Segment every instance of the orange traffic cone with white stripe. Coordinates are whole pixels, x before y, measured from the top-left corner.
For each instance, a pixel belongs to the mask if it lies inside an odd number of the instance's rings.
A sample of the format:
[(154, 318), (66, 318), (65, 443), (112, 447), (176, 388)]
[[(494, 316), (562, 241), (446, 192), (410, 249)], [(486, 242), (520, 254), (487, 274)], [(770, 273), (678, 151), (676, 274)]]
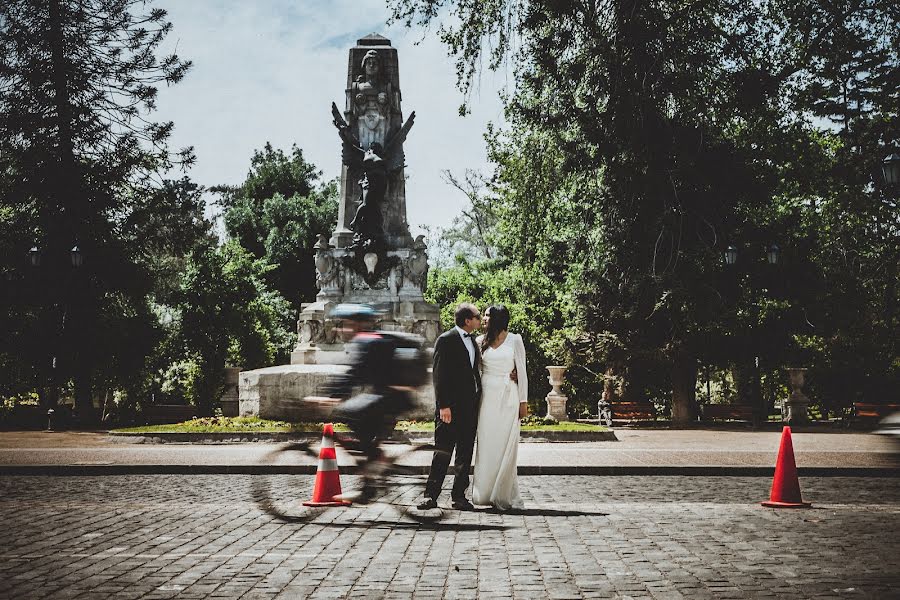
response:
[(335, 448), (333, 424), (328, 423), (323, 426), (323, 436), (320, 449), (319, 460), (312, 499), (302, 503), (306, 506), (322, 507), (333, 506), (346, 506), (352, 504), (348, 501), (334, 498), (341, 495), (341, 488)]
[(770, 500), (761, 502), (763, 506), (774, 508), (809, 508), (811, 504), (802, 500), (796, 464), (793, 450), (790, 426), (784, 426), (770, 495)]

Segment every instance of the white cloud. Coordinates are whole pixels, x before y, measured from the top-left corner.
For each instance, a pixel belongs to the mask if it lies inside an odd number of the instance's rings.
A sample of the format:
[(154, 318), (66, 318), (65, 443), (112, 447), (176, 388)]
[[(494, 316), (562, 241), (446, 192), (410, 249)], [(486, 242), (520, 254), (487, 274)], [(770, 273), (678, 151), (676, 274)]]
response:
[(460, 117), (457, 110), (462, 98), (455, 86), (455, 66), (436, 36), (385, 24), (388, 14), (382, 0), (341, 0), (329, 2), (178, 0), (160, 0), (154, 4), (167, 10), (174, 27), (164, 48), (194, 62), (193, 69), (180, 84), (160, 91), (158, 118), (174, 120), (173, 148), (194, 145), (198, 160), (190, 175), (200, 184), (239, 183), (246, 176), (252, 152), (268, 141), (285, 151), (295, 142), (328, 179), (340, 174), (340, 142), (329, 115), (332, 100), (342, 107), (349, 48), (361, 37), (372, 32), (387, 36), (398, 50), (404, 116), (416, 110), (416, 123), (406, 143), (408, 220), (415, 230), (418, 225), (445, 226), (457, 215), (466, 202), (462, 194), (441, 181), (440, 170), (488, 169), (482, 135), (487, 121), (502, 122), (502, 111), (494, 78), (488, 73), (472, 103), (472, 115)]

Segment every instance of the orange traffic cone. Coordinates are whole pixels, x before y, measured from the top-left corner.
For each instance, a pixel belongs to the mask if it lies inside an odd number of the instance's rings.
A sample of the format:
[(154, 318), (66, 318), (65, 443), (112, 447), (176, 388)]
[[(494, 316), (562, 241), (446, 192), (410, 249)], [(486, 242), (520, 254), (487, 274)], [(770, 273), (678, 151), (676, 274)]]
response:
[(797, 471), (793, 450), (790, 427), (786, 425), (783, 429), (773, 482), (770, 495), (770, 500), (761, 502), (763, 506), (775, 508), (804, 508), (811, 507), (811, 503), (802, 501)]
[(312, 500), (302, 503), (306, 506), (346, 506), (352, 504), (348, 501), (336, 500), (335, 496), (341, 495), (341, 488), (334, 441), (334, 432), (332, 423), (326, 423), (323, 428), (323, 434)]

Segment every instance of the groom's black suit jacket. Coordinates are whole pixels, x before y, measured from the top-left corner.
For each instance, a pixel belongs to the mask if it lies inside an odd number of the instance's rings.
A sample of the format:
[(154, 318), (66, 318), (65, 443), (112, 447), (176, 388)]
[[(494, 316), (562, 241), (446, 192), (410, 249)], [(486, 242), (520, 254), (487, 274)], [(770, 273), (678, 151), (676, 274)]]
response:
[(450, 408), (453, 419), (477, 416), (481, 388), (480, 369), (480, 353), (476, 344), (472, 341), (475, 348), (475, 357), (474, 368), (470, 362), (468, 350), (458, 330), (454, 328), (442, 334), (436, 341), (433, 359), (433, 377), (437, 409)]

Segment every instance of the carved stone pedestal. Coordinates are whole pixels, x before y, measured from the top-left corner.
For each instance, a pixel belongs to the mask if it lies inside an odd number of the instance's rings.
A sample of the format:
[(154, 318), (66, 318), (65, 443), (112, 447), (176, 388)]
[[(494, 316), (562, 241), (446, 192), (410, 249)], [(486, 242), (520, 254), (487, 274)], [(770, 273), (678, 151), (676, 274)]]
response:
[[(271, 367), (241, 372), (239, 378), (240, 416), (258, 416), (266, 419), (295, 421), (317, 421), (327, 418), (328, 414), (322, 414), (319, 407), (302, 401), (307, 396), (320, 395), (322, 386), (331, 378), (345, 371), (346, 366), (335, 364), (291, 364)], [(428, 385), (419, 389), (414, 395), (415, 405), (408, 414), (409, 419), (431, 419), (434, 415), (435, 402), (432, 385)]]
[(411, 248), (372, 252), (364, 252), (348, 248), (332, 248), (321, 235), (316, 250), (317, 283), (320, 289), (315, 302), (304, 305), (298, 321), (298, 343), (291, 357), (291, 364), (339, 364), (345, 361), (343, 344), (335, 328), (340, 325), (330, 317), (332, 309), (340, 303), (369, 303), (383, 313), (376, 325), (376, 329), (416, 334), (424, 338), (426, 346), (432, 347), (439, 333), (439, 308), (425, 301), (423, 294), (427, 278), (427, 256), (423, 236), (419, 236)]
[(548, 366), (547, 369), (550, 373), (548, 380), (553, 388), (549, 394), (545, 397), (548, 409), (547, 416), (559, 421), (567, 421), (568, 419), (566, 408), (567, 396), (563, 395), (560, 389), (564, 381), (564, 374), (567, 369), (565, 366)]
[(219, 401), (223, 416), (228, 417), (237, 417), (239, 414), (239, 395), (238, 386), (239, 374), (241, 370), (240, 367), (225, 367), (225, 389)]

